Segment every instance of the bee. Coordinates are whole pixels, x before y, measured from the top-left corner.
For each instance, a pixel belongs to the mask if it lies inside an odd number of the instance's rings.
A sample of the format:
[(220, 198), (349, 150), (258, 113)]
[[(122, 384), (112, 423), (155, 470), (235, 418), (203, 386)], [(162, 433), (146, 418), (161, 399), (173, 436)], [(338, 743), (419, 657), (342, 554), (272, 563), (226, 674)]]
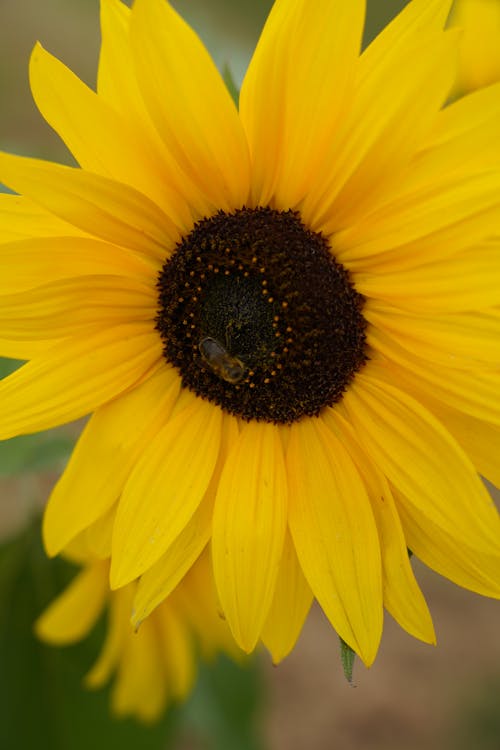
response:
[(226, 350), (222, 344), (212, 337), (205, 337), (199, 343), (198, 347), (201, 355), (205, 363), (210, 367), (213, 372), (227, 382), (235, 384), (241, 381), (245, 373), (245, 367), (241, 360), (233, 356)]

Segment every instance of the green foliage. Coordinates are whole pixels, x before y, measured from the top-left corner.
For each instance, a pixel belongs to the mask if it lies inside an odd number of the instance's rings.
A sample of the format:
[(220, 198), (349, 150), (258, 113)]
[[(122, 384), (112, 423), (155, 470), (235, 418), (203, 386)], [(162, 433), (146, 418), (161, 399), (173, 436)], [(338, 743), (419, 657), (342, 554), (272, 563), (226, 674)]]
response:
[(341, 638), (339, 638), (340, 644), (340, 654), (342, 666), (346, 680), (352, 685), (353, 675), (353, 670), (355, 659), (355, 653), (349, 645)]
[(261, 747), (255, 727), (255, 719), (259, 703), (259, 679), (255, 662), (240, 667), (222, 658), (211, 667), (204, 667), (192, 700), (186, 706), (171, 709), (159, 723), (153, 726), (144, 726), (133, 720), (114, 720), (109, 713), (109, 689), (89, 692), (82, 685), (82, 679), (96, 658), (104, 635), (104, 622), (99, 624), (89, 638), (80, 644), (62, 649), (50, 647), (38, 642), (33, 633), (33, 622), (73, 575), (73, 567), (60, 560), (48, 560), (41, 547), (38, 524), (29, 529), (19, 538), (0, 548), (0, 748), (7, 750), (105, 750), (173, 750), (186, 733), (200, 742), (196, 747), (218, 750), (257, 750)]

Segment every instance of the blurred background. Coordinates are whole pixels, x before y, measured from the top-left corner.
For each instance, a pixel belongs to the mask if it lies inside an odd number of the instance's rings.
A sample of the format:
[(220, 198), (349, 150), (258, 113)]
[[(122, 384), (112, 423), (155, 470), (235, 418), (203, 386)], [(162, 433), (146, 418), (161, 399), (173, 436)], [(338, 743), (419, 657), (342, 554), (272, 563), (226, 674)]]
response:
[[(192, 699), (184, 706), (174, 707), (156, 727), (144, 727), (131, 720), (110, 720), (106, 691), (86, 693), (80, 681), (95, 659), (103, 633), (102, 623), (90, 639), (78, 646), (57, 650), (37, 643), (32, 634), (32, 622), (73, 573), (66, 564), (45, 559), (39, 539), (39, 519), (44, 503), (71, 450), (76, 430), (72, 426), (39, 436), (20, 438), (0, 445), (0, 745), (1, 750), (85, 750), (89, 748), (213, 750), (402, 750), (500, 750), (500, 623), (497, 603), (456, 588), (415, 561), (416, 572), (433, 614), (439, 645), (435, 649), (413, 640), (388, 617), (377, 663), (369, 670), (356, 662), (353, 687), (343, 678), (337, 638), (318, 610), (313, 610), (296, 649), (279, 667), (272, 667), (268, 655), (263, 653), (243, 668), (222, 660), (202, 671)], [(27, 75), (29, 54), (37, 39), (89, 84), (94, 86), (99, 42), (99, 0), (0, 0), (0, 145), (2, 149), (64, 162), (71, 158), (35, 110), (30, 94)], [(269, 8), (270, 0), (179, 0), (172, 2), (200, 33), (221, 68), (228, 64), (239, 85)], [(370, 0), (366, 42), (406, 3), (395, 0)], [(7, 375), (13, 364), (3, 361), (1, 375)]]

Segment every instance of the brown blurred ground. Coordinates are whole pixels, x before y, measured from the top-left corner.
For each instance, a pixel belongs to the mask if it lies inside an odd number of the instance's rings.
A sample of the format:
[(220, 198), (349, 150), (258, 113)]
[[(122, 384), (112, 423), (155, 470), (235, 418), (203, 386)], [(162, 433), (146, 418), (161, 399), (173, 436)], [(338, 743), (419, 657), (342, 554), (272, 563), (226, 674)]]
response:
[[(437, 649), (413, 641), (388, 618), (377, 664), (369, 671), (356, 664), (354, 689), (342, 678), (336, 638), (318, 610), (314, 611), (294, 653), (278, 668), (271, 667), (267, 658), (268, 706), (265, 728), (271, 750), (428, 750), (500, 750), (500, 621), (497, 603), (463, 591), (415, 563), (416, 570), (432, 611), (438, 636)], [(98, 45), (98, 0), (0, 0), (0, 148), (63, 160), (69, 158), (62, 145), (37, 114), (28, 92), (27, 65), (30, 51), (37, 38), (90, 84), (94, 82)], [(189, 7), (200, 23), (215, 22), (225, 33), (226, 45), (216, 44), (213, 30), (204, 32), (207, 42), (215, 45), (220, 63), (239, 53), (234, 69), (238, 77), (247, 57), (245, 37), (237, 23), (238, 1), (216, 10), (214, 1), (179, 0), (177, 6)], [(0, 536), (14, 530), (39, 505), (54, 477), (42, 475), (0, 482)], [(374, 0), (371, 16), (386, 12), (398, 2)], [(250, 5), (241, 3), (240, 11)]]

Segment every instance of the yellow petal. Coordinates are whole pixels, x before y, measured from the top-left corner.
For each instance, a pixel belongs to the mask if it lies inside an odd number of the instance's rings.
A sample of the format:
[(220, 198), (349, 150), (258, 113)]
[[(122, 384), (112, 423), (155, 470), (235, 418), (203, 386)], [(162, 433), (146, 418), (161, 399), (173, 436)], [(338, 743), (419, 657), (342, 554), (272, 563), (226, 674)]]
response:
[(358, 373), (355, 381), (345, 395), (343, 403), (359, 440), (378, 467), (421, 516), (423, 525), (428, 520), (460, 543), (484, 553), (498, 554), (500, 546), (500, 519), (493, 503), (471, 463), (450, 434), (435, 417), (411, 397), (384, 381), (384, 372), (373, 363), (362, 373)]
[(478, 472), (500, 489), (500, 463), (498, 459), (498, 446), (500, 442), (500, 427), (483, 420), (477, 419), (444, 404), (433, 396), (431, 389), (422, 388), (419, 380), (412, 378), (408, 370), (387, 361), (384, 365), (389, 379), (397, 383), (426, 407), (450, 432), (465, 452), (469, 456)]
[(133, 389), (99, 408), (87, 424), (74, 450), (64, 473), (54, 488), (45, 512), (43, 527), (44, 541), (48, 554), (55, 555), (74, 537), (106, 513), (119, 497), (127, 478), (143, 450), (168, 418), (179, 392), (180, 380), (175, 370), (163, 366), (157, 373)]
[(314, 417), (292, 425), (287, 458), (290, 487), (289, 523), (298, 558), (306, 578), (314, 594), (336, 631), (360, 656), (367, 666), (374, 661), (382, 631), (382, 590), (380, 549), (377, 531), (366, 489), (354, 464), (342, 444), (320, 419)]
[(36, 622), (35, 629), (37, 636), (46, 642), (59, 645), (73, 643), (83, 638), (94, 625), (102, 611), (108, 592), (107, 565), (99, 562), (84, 569), (75, 577), (66, 589), (58, 598), (54, 600)]
[(470, 369), (486, 367), (500, 369), (500, 308), (470, 312), (427, 316), (407, 313), (395, 307), (382, 304), (372, 304), (365, 307), (363, 314), (368, 321), (383, 331), (390, 332), (390, 336), (402, 347), (423, 360), (434, 369), (430, 363), (437, 365)]
[(221, 473), (229, 451), (238, 438), (237, 419), (225, 413), (223, 418), (220, 449), (214, 472), (204, 498), (188, 523), (160, 559), (147, 571), (142, 575), (138, 583), (132, 619), (132, 623), (136, 628), (174, 589), (199, 557), (209, 540), (212, 528), (212, 518), (214, 502)]
[(403, 523), (409, 546), (422, 561), (437, 572), (459, 585), (485, 596), (500, 598), (500, 552), (495, 555), (470, 547), (438, 525), (431, 522), (420, 514), (413, 504), (407, 500), (402, 493), (397, 493), (398, 511)]
[(453, 366), (430, 366), (427, 362), (412, 354), (407, 349), (403, 349), (392, 335), (387, 332), (371, 327), (368, 331), (367, 340), (372, 347), (405, 370), (405, 378), (408, 383), (415, 383), (418, 390), (427, 390), (431, 396), (451, 407), (477, 418), (500, 426), (500, 373), (484, 368), (459, 369)]
[(500, 33), (500, 6), (497, 0), (456, 0), (452, 16), (451, 23), (461, 29), (460, 64), (457, 82), (457, 90), (461, 92), (478, 88), (500, 80), (500, 51), (499, 47)]
[(146, 622), (138, 633), (129, 632), (124, 645), (114, 686), (112, 692), (112, 709), (115, 714), (122, 717), (129, 715), (135, 716), (147, 723), (152, 722), (158, 719), (165, 705), (167, 695), (166, 675), (162, 660), (158, 658), (158, 635), (152, 622)]
[(42, 115), (60, 136), (82, 168), (126, 184), (141, 192), (160, 206), (178, 227), (190, 222), (189, 212), (177, 192), (172, 189), (170, 181), (165, 179), (158, 157), (149, 145), (148, 140), (140, 138), (129, 125), (128, 120), (122, 117), (109, 105), (82, 82), (64, 65), (37, 44), (33, 52), (30, 63), (30, 84), (35, 101)]
[(136, 72), (141, 92), (151, 117), (168, 150), (188, 177), (221, 209), (234, 209), (246, 203), (249, 186), (249, 165), (246, 141), (236, 108), (213, 62), (197, 36), (165, 0), (136, 0), (132, 9), (131, 26), (131, 42), (134, 55)]
[(311, 590), (305, 579), (297, 557), (293, 543), (289, 534), (287, 533), (273, 601), (265, 624), (262, 633), (262, 641), (272, 655), (273, 663), (277, 664), (289, 654), (295, 646), (312, 603), (313, 597)]
[(97, 660), (85, 677), (85, 686), (92, 689), (101, 687), (109, 680), (119, 661), (130, 633), (130, 626), (129, 619), (134, 588), (130, 586), (110, 594), (110, 600), (106, 635), (104, 644)]
[(140, 257), (119, 247), (90, 238), (65, 236), (38, 237), (0, 244), (0, 294), (10, 294), (60, 280), (84, 275), (103, 274), (130, 277), (143, 284), (150, 284), (155, 275), (155, 269)]
[(41, 339), (33, 340), (24, 340), (0, 339), (0, 356), (11, 359), (26, 360), (32, 359), (43, 355), (48, 348), (54, 344), (53, 340), (45, 340)]
[(500, 426), (491, 424), (474, 418), (447, 407), (443, 404), (434, 402), (428, 407), (444, 424), (470, 458), (479, 473), (500, 489), (500, 462), (498, 458), (498, 447), (500, 443)]
[(135, 78), (135, 73), (131, 58), (129, 41), (130, 9), (122, 0), (101, 0), (100, 7), (101, 35), (102, 39), (99, 59), (97, 89), (99, 96), (121, 114), (134, 118), (139, 111), (146, 117), (145, 110)]
[(103, 560), (109, 560), (111, 556), (111, 547), (112, 533), (117, 507), (116, 502), (110, 509), (82, 532), (81, 533), (85, 538), (85, 542), (92, 558)]
[(68, 236), (86, 236), (83, 232), (76, 227), (56, 217), (23, 196), (8, 194), (0, 194), (0, 237), (2, 243), (9, 242), (35, 237)]
[(438, 259), (444, 259), (484, 241), (498, 232), (498, 219), (500, 208), (500, 170), (491, 170), (480, 174), (469, 173), (460, 180), (447, 175), (429, 185), (413, 191), (402, 183), (392, 198), (350, 228), (337, 234), (334, 241), (337, 259), (353, 270), (366, 271), (384, 264), (389, 271), (406, 270)]
[(17, 192), (25, 195), (50, 212), (90, 234), (115, 244), (121, 245), (161, 262), (176, 243), (178, 233), (171, 221), (152, 201), (131, 187), (89, 172), (40, 160), (0, 153), (0, 180)]
[(313, 3), (303, 0), (279, 0), (273, 6), (242, 86), (240, 98), (241, 117), (247, 133), (253, 162), (253, 204), (266, 205), (272, 199), (281, 210), (297, 204), (310, 188), (318, 167), (324, 160), (324, 151), (329, 149), (350, 97), (356, 61), (360, 50), (365, 8), (365, 0), (317, 0)]
[(238, 441), (228, 458), (221, 477), (214, 510), (212, 545), (214, 573), (222, 609), (237, 643), (246, 653), (253, 650), (260, 636), (272, 602), (282, 554), (286, 527), (287, 486), (284, 459), (279, 430), (275, 425), (261, 422), (249, 422), (242, 430)]
[(379, 535), (382, 559), (384, 606), (399, 624), (403, 628), (413, 636), (427, 643), (436, 644), (436, 639), (433, 624), (426, 602), (413, 573), (409, 558), (406, 542), (392, 492), (387, 481), (360, 446), (349, 423), (335, 409), (328, 409), (322, 418), (340, 438), (347, 448), (365, 482), (371, 503)]
[(177, 700), (185, 700), (193, 685), (196, 673), (196, 668), (193, 649), (192, 636), (190, 632), (175, 609), (175, 605), (170, 606), (170, 602), (155, 612), (154, 622), (159, 634), (159, 651), (163, 658), (167, 676), (169, 693)]
[(213, 497), (203, 499), (196, 511), (185, 527), (156, 563), (149, 568), (140, 578), (137, 588), (132, 617), (132, 625), (137, 628), (149, 614), (169, 596), (202, 552), (209, 540), (211, 532), (213, 505)]
[(500, 115), (500, 83), (460, 99), (439, 111), (432, 129), (412, 163), (408, 178), (413, 187), (434, 182), (438, 176), (455, 174), (457, 179), (468, 172), (500, 165), (500, 145), (498, 137), (498, 122)]
[(57, 343), (39, 360), (31, 361), (0, 382), (0, 439), (6, 439), (17, 435), (40, 431), (80, 418), (134, 385), (162, 358), (161, 343), (157, 333), (146, 324), (129, 325), (111, 328), (74, 340)]
[(64, 338), (79, 335), (84, 330), (101, 325), (105, 327), (141, 321), (149, 321), (153, 329), (157, 303), (155, 290), (129, 277), (106, 275), (95, 275), (61, 280), (19, 293), (0, 295), (0, 317), (2, 321), (2, 336), (8, 339)]
[[(317, 189), (306, 202), (306, 215), (310, 214), (309, 201), (317, 206), (311, 213), (312, 225), (328, 233), (349, 225), (368, 209), (380, 192), (395, 181), (430, 128), (437, 113), (445, 101), (456, 74), (457, 35), (432, 30), (437, 24), (423, 24), (417, 33), (416, 25), (403, 45), (400, 38), (396, 44), (390, 27), (371, 44), (360, 58), (352, 107), (342, 126), (340, 141), (332, 160), (326, 159)], [(318, 202), (316, 195), (322, 195), (322, 199)], [(425, 89), (425, 98), (420, 94)]]
[(198, 187), (184, 174), (163, 142), (150, 117), (139, 89), (131, 47), (130, 32), (130, 9), (119, 0), (101, 0), (101, 27), (102, 41), (99, 60), (97, 89), (99, 96), (116, 111), (127, 124), (135, 140), (140, 142), (155, 156), (159, 173), (168, 176), (168, 181), (163, 181), (164, 200), (176, 201), (176, 214), (186, 230), (189, 229), (189, 214), (194, 221), (215, 212), (217, 207), (201, 195)]
[(221, 409), (190, 394), (190, 406), (173, 416), (151, 442), (137, 463), (125, 486), (120, 502), (114, 530), (111, 575), (111, 587), (117, 588), (141, 575), (158, 560), (183, 530), (200, 504), (211, 479), (219, 451), (222, 415)]
[(394, 270), (390, 265), (356, 273), (355, 278), (356, 289), (363, 295), (387, 302), (420, 314), (451, 313), (463, 310), (479, 309), (500, 304), (500, 242), (491, 240), (445, 258), (437, 258), (425, 264), (410, 269)]

